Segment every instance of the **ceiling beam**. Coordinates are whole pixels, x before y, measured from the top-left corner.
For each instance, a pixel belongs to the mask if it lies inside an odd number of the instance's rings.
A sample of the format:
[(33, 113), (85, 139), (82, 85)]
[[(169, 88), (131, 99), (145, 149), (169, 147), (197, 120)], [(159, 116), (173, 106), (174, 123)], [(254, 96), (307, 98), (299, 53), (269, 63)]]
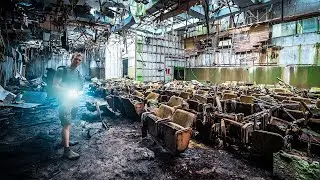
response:
[(196, 18), (203, 20), (205, 20), (205, 15), (204, 15), (201, 13), (197, 11), (192, 9), (191, 7), (188, 11), (188, 14)]
[(202, 2), (204, 0), (190, 0), (186, 2), (179, 5), (178, 8), (166, 13), (159, 16), (158, 19), (161, 21), (165, 20), (174, 16), (176, 16), (184, 12), (189, 10), (192, 6), (196, 5), (198, 2)]

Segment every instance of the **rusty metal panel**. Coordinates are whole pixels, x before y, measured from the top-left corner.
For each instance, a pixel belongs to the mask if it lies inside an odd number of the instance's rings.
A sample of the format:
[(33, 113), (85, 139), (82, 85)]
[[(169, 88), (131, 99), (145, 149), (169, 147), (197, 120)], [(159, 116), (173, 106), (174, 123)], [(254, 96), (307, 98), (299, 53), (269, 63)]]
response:
[(236, 53), (251, 51), (257, 50), (261, 49), (262, 43), (268, 41), (269, 37), (269, 28), (268, 24), (264, 24), (264, 25), (255, 26), (248, 29), (241, 30), (234, 35), (233, 42), (234, 42), (233, 51)]

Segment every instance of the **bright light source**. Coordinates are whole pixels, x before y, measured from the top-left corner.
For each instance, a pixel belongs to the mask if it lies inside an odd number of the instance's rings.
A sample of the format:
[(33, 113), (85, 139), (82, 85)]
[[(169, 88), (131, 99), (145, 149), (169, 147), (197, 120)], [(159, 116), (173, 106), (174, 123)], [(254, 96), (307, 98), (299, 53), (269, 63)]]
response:
[(67, 96), (68, 94), (68, 98), (74, 99), (78, 97), (78, 96), (82, 94), (82, 91), (78, 91), (73, 89), (71, 90), (69, 90)]
[(92, 8), (91, 7), (90, 14), (92, 14), (94, 17), (96, 10), (97, 9)]

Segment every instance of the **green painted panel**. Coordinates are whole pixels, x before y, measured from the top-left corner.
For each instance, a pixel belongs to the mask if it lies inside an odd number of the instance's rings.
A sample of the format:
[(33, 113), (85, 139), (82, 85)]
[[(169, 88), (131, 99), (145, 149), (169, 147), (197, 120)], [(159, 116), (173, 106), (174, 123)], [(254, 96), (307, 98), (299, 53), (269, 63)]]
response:
[(272, 38), (279, 37), (281, 36), (281, 24), (276, 24), (272, 26)]
[(277, 77), (282, 78), (282, 67), (252, 67), (253, 69), (253, 73), (251, 74), (252, 78), (256, 84), (273, 84), (277, 82)]
[(320, 43), (316, 43), (315, 48), (315, 52), (316, 50), (314, 60), (314, 64), (319, 65), (320, 65)]
[(222, 83), (228, 81), (241, 81), (254, 83), (259, 84), (274, 84), (278, 82), (277, 77), (288, 81), (292, 85), (298, 88), (303, 88), (320, 87), (320, 80), (319, 76), (320, 72), (320, 66), (296, 66), (294, 67), (255, 67), (245, 68), (235, 67), (221, 68), (223, 67), (215, 68), (186, 68), (185, 72), (186, 74), (186, 80), (196, 80), (204, 82), (205, 81), (210, 81), (216, 83)]
[(311, 87), (320, 87), (320, 79), (319, 74), (320, 76), (320, 70), (319, 66), (312, 66), (308, 68), (308, 86)]
[(139, 53), (143, 52), (143, 44), (138, 42), (137, 45), (137, 53)]

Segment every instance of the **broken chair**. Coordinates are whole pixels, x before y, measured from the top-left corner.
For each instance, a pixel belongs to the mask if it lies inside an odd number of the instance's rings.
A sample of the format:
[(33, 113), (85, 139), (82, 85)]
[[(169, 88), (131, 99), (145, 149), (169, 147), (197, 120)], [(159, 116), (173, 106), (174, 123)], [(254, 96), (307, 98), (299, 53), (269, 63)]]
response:
[(157, 138), (160, 142), (164, 144), (166, 148), (167, 149), (174, 153), (181, 153), (185, 151), (188, 147), (190, 139), (191, 139), (192, 127), (195, 119), (195, 115), (192, 113), (179, 109), (177, 110), (176, 110), (172, 117), (173, 118), (166, 119), (159, 121), (157, 121)]

